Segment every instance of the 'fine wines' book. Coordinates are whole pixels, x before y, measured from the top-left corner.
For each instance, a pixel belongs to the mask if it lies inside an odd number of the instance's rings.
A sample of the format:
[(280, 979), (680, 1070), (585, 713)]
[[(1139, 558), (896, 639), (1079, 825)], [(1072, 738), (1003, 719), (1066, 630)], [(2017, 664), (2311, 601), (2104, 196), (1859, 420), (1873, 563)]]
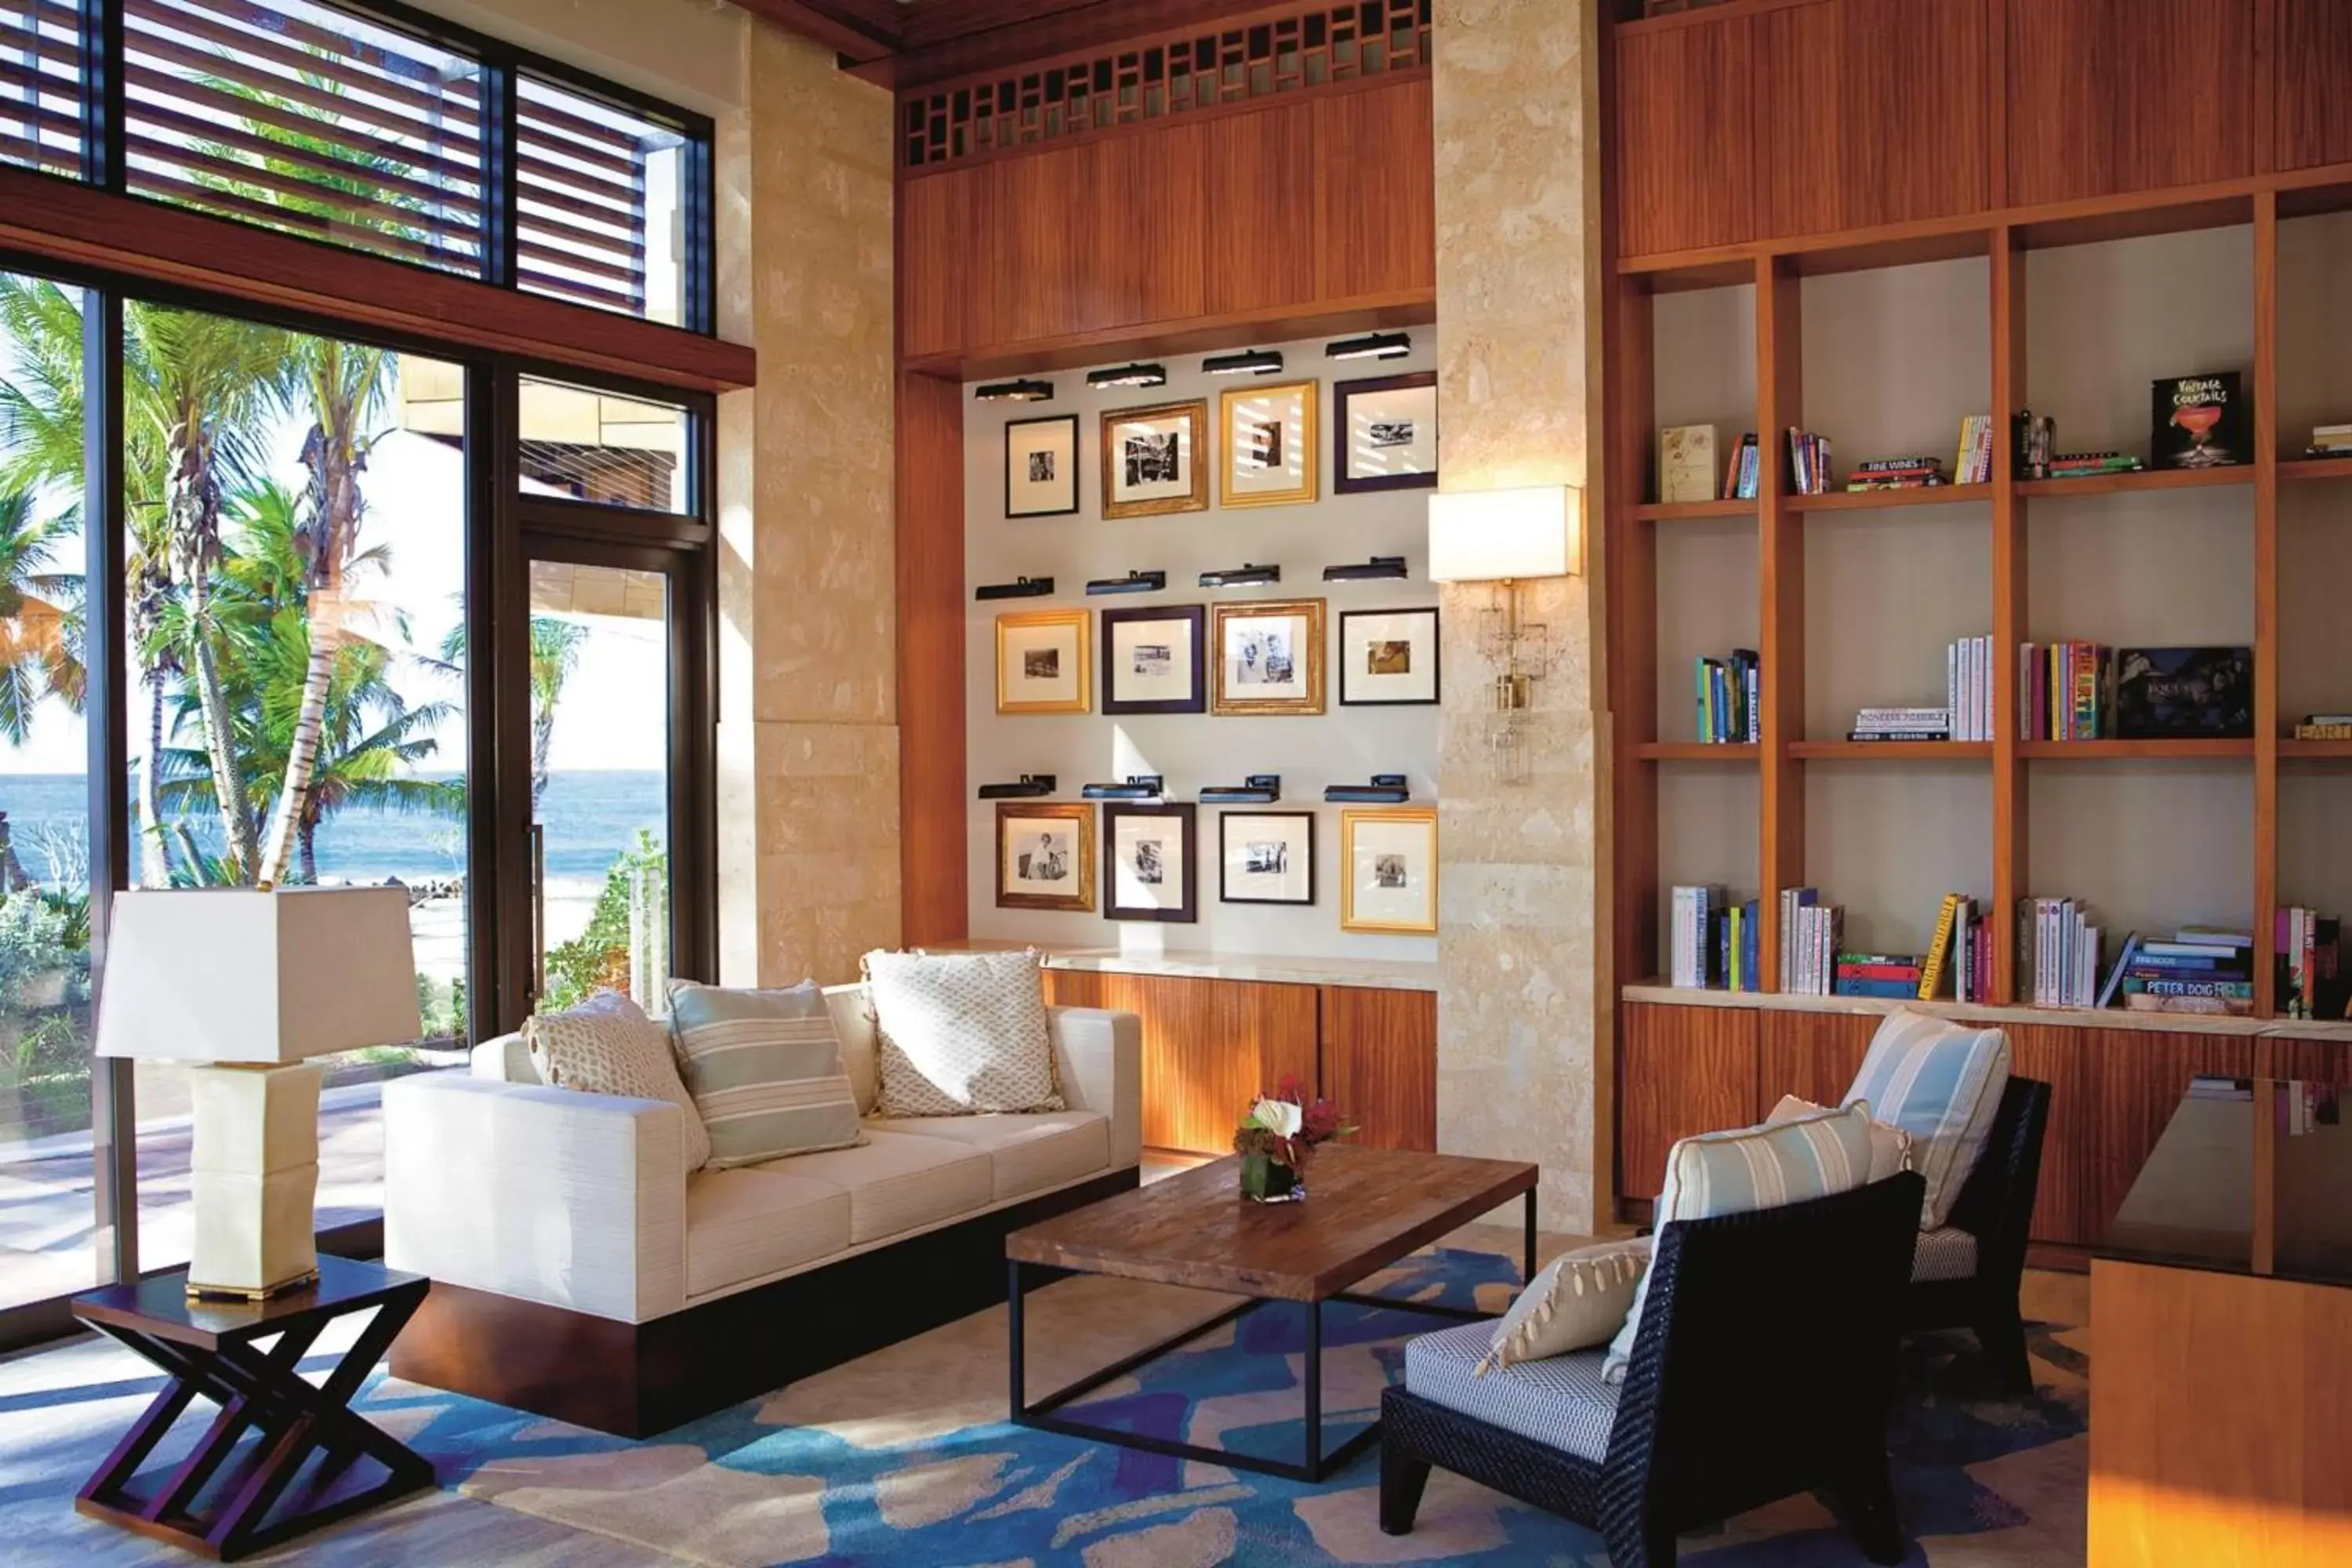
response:
[(2241, 373), (2230, 371), (2158, 380), (2153, 384), (2151, 462), (2156, 468), (2191, 468), (2240, 464), (2252, 460), (2252, 409), (2242, 394)]

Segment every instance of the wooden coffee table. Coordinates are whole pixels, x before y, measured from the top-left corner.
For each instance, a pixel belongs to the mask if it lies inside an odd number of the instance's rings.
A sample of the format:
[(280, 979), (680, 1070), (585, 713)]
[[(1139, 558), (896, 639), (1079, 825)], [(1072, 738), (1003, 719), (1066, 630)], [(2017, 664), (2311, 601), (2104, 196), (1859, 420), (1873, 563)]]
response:
[[(1518, 1195), (1524, 1198), (1526, 1279), (1536, 1267), (1536, 1164), (1339, 1145), (1318, 1150), (1307, 1173), (1308, 1195), (1303, 1202), (1266, 1205), (1244, 1200), (1238, 1191), (1239, 1159), (1233, 1156), (1015, 1232), (1006, 1239), (1012, 1419), (1019, 1425), (1313, 1483), (1343, 1466), (1378, 1438), (1377, 1420), (1327, 1456), (1321, 1443), (1322, 1306), (1332, 1300), (1465, 1321), (1492, 1315), (1465, 1309), (1351, 1293), (1349, 1287)], [(1307, 1329), (1304, 1377), (1304, 1462), (1277, 1461), (1069, 1420), (1054, 1413), (1096, 1389), (1253, 1310), (1275, 1301), (1303, 1304)], [(1249, 1297), (1226, 1312), (1032, 1403), (1025, 1388), (1024, 1299), (1032, 1270), (1100, 1274)]]

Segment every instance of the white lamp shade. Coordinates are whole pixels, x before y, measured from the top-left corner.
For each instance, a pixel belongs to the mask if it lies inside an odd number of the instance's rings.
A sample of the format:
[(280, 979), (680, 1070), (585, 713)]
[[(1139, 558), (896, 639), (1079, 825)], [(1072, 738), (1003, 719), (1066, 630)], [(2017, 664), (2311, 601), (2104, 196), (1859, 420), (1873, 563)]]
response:
[(1559, 577), (1577, 571), (1580, 492), (1565, 485), (1439, 494), (1429, 499), (1429, 577), (1435, 582), (1468, 582)]
[(421, 1033), (405, 889), (385, 887), (282, 889), (131, 889), (115, 895), (108, 925), (95, 1047), (101, 1057), (281, 1065), (336, 1051), (415, 1040)]

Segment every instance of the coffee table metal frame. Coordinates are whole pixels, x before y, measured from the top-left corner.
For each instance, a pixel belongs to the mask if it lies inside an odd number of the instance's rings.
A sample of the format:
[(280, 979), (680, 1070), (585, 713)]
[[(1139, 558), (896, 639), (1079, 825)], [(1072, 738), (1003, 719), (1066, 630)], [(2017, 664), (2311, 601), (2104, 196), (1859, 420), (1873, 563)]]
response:
[[(1500, 1316), (1480, 1310), (1344, 1291), (1303, 1303), (1271, 1297), (1246, 1300), (1199, 1325), (1141, 1350), (1039, 1399), (1026, 1398), (1024, 1298), (1033, 1278), (1042, 1284), (1078, 1271), (1008, 1258), (1008, 1310), (1012, 1421), (1020, 1426), (1172, 1458), (1191, 1459), (1315, 1485), (1344, 1467), (1379, 1440), (1381, 1423), (1376, 1417), (1327, 1455), (1322, 1447), (1322, 1308), (1327, 1300), (1417, 1313), (1459, 1321), (1484, 1321)], [(1170, 1353), (1253, 1310), (1268, 1306), (1304, 1306), (1308, 1329), (1303, 1374), (1304, 1417), (1303, 1462), (1272, 1459), (1071, 1419), (1055, 1413), (1126, 1373)], [(1524, 1193), (1523, 1285), (1536, 1274), (1537, 1192), (1531, 1187)]]

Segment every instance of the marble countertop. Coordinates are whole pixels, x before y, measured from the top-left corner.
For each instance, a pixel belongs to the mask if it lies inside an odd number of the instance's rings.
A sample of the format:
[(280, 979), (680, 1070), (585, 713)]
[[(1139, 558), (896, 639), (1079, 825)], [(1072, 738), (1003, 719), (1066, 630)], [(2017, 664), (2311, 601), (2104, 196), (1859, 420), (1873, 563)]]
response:
[(2352, 1022), (2274, 1019), (2191, 1014), (2146, 1013), (2113, 1008), (2056, 1008), (1847, 996), (1732, 991), (1642, 984), (1621, 987), (1623, 1001), (1689, 1006), (1875, 1015), (1909, 1010), (1965, 1022), (1990, 1024), (2036, 1024), (2152, 1032), (2278, 1037), (2324, 1040), (2352, 1040)]
[(928, 944), (932, 951), (1001, 951), (1036, 947), (1049, 968), (1117, 973), (1284, 984), (1435, 992), (1439, 981), (1435, 963), (1349, 958), (1223, 953), (1209, 952), (1133, 952), (1109, 948), (978, 940), (964, 942)]

